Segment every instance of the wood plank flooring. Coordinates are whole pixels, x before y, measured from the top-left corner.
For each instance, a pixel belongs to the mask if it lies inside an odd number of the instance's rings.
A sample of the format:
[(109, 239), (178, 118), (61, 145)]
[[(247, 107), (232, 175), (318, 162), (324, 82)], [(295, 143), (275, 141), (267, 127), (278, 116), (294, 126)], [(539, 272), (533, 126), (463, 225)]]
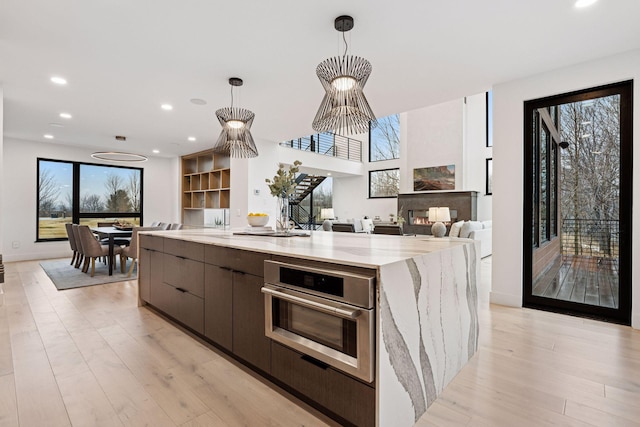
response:
[[(58, 292), (36, 262), (6, 263), (4, 304), (0, 308), (0, 426), (313, 426), (336, 425), (321, 414), (226, 357), (145, 308), (137, 307), (137, 282), (129, 281)], [(491, 258), (482, 261), (482, 283), (480, 289), (480, 350), (418, 422), (417, 426), (640, 426), (640, 332), (623, 326), (525, 309), (489, 306), (488, 299)]]

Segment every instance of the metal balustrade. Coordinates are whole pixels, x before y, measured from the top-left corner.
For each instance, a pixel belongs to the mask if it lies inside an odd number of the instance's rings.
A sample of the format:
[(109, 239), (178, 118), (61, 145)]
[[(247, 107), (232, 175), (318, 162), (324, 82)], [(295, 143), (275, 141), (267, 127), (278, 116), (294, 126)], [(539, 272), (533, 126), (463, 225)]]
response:
[(362, 162), (362, 142), (358, 140), (336, 134), (328, 133), (319, 133), (287, 141), (281, 142), (281, 146), (287, 147), (303, 151), (308, 151), (332, 157), (353, 161)]

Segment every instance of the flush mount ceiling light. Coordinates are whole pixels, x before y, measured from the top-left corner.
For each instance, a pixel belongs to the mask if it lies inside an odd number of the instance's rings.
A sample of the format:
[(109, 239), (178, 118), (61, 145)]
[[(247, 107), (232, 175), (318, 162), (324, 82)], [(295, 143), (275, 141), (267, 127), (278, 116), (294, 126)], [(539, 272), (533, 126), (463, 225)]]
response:
[(243, 82), (240, 78), (229, 78), (229, 83), (231, 86), (231, 107), (220, 108), (216, 111), (216, 115), (222, 127), (220, 135), (212, 150), (216, 153), (227, 155), (234, 158), (250, 158), (258, 156), (258, 152), (250, 131), (255, 115), (253, 112), (243, 108), (233, 107), (233, 88), (242, 86)]
[(366, 59), (355, 56), (347, 56), (348, 46), (346, 40), (345, 33), (353, 28), (354, 24), (353, 18), (349, 16), (340, 16), (334, 20), (334, 28), (342, 33), (345, 49), (342, 57), (333, 57), (325, 60), (317, 66), (316, 73), (326, 92), (319, 109), (312, 124), (313, 129), (318, 132), (331, 132), (343, 135), (349, 135), (368, 132), (370, 123), (372, 127), (377, 126), (377, 120), (364, 95), (363, 89), (372, 71), (371, 63)]
[(574, 5), (575, 5), (576, 8), (584, 8), (592, 5), (598, 1), (596, 0), (577, 0)]
[(57, 76), (54, 76), (50, 78), (50, 81), (58, 85), (65, 85), (67, 84), (67, 80), (65, 78)]
[(91, 157), (95, 159), (111, 161), (120, 162), (144, 162), (148, 160), (148, 158), (142, 155), (131, 153), (112, 151), (107, 151), (105, 152), (95, 152), (91, 154)]

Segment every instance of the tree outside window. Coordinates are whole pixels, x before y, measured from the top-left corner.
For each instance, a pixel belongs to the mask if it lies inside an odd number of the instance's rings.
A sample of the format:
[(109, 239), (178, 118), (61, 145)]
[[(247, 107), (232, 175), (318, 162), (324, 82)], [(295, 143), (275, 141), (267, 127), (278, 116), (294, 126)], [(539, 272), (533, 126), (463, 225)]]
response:
[(369, 139), (369, 161), (372, 162), (386, 160), (399, 159), (400, 155), (400, 131), (399, 114), (388, 116), (378, 119), (378, 125), (372, 129), (370, 126)]
[(369, 171), (369, 197), (372, 198), (397, 197), (399, 190), (400, 173), (398, 168), (393, 169)]
[(38, 159), (38, 224), (36, 241), (67, 239), (65, 223), (79, 223), (96, 226), (97, 220), (130, 218), (129, 222), (140, 224), (142, 207), (142, 169), (81, 163), (44, 159)]

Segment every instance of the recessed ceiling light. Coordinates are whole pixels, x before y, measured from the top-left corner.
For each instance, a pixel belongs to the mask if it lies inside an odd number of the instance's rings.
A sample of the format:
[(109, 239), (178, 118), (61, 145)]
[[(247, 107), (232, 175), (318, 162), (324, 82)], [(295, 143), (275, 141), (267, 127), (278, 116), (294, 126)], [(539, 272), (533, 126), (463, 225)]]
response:
[(54, 83), (60, 85), (65, 85), (67, 84), (67, 80), (61, 77), (57, 76), (53, 76), (50, 80)]
[(163, 104), (162, 103), (161, 108), (166, 111), (171, 111), (173, 108), (173, 106), (169, 104)]
[(331, 176), (332, 175), (330, 171), (329, 173), (328, 171), (327, 176)]
[(68, 113), (64, 113), (64, 112), (59, 114), (60, 117), (66, 119), (71, 119), (72, 117), (72, 115)]
[(46, 134), (42, 136), (45, 138), (48, 139), (54, 139), (54, 136), (50, 134)]
[(598, 1), (596, 0), (576, 0), (575, 5), (576, 8), (584, 8), (592, 5)]
[(49, 123), (49, 125), (53, 127), (57, 127), (61, 128), (65, 126), (63, 124), (52, 122), (54, 123)]
[(189, 136), (188, 139), (188, 141), (195, 142), (196, 140), (196, 138), (192, 136)]
[(155, 154), (158, 154), (160, 151), (156, 149), (155, 149), (151, 151)]
[(205, 100), (197, 98), (194, 98), (190, 100), (190, 102), (196, 105), (200, 105), (200, 106), (208, 104), (207, 103)]

